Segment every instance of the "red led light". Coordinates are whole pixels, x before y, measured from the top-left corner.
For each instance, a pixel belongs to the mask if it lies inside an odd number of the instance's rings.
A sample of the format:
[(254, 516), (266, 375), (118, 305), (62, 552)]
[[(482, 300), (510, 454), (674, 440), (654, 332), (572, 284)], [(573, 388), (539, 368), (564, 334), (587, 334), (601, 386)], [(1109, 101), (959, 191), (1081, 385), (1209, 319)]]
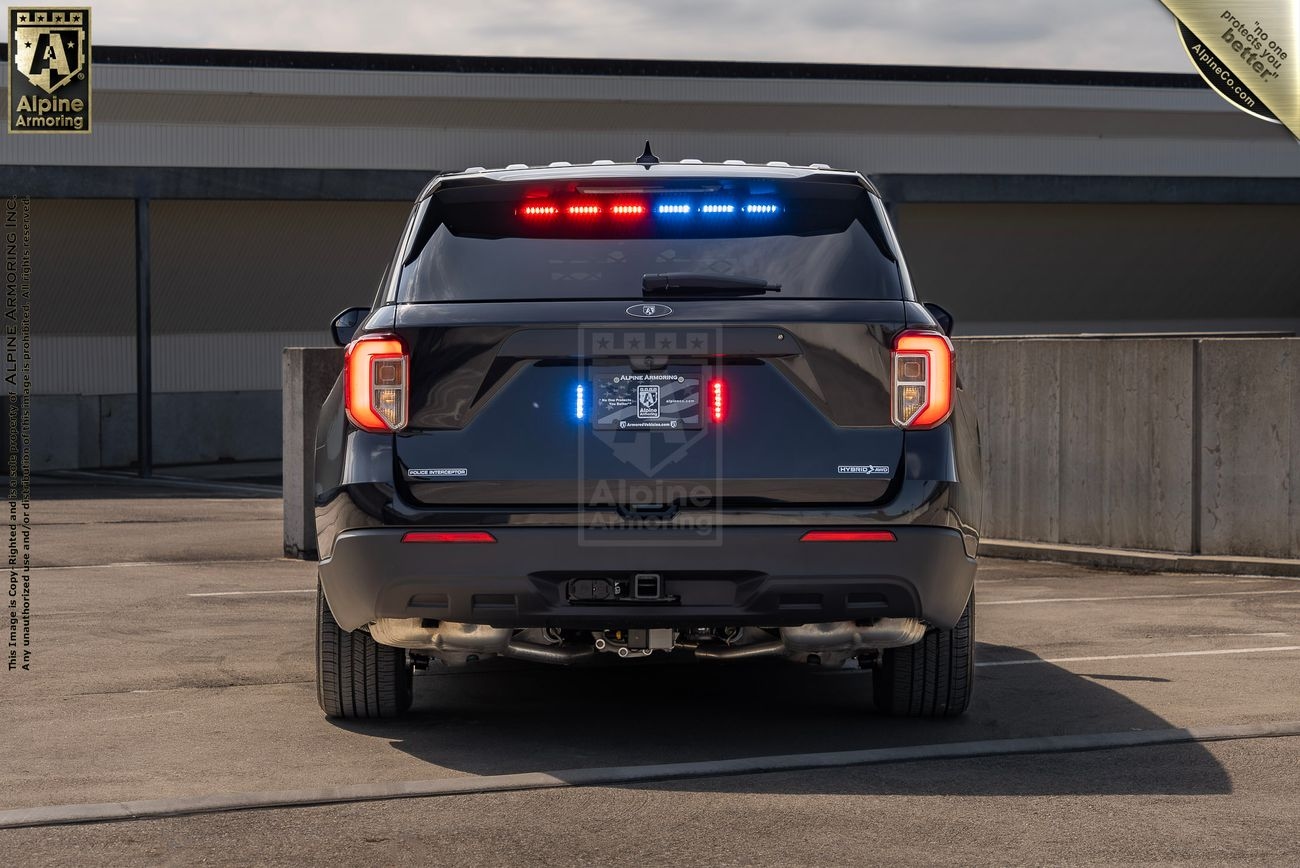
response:
[(569, 216), (596, 216), (601, 214), (601, 207), (596, 204), (576, 203), (568, 205), (567, 212)]
[(559, 210), (556, 206), (547, 204), (523, 205), (519, 213), (526, 217), (537, 218), (551, 217), (558, 214)]
[(616, 203), (610, 207), (610, 214), (616, 217), (637, 217), (644, 216), (647, 212), (647, 208), (645, 204), (639, 203)]
[(852, 531), (846, 530), (822, 530), (820, 531), (808, 531), (801, 537), (801, 541), (812, 542), (891, 542), (896, 540), (894, 532), (886, 530)]
[(724, 422), (727, 406), (725, 382), (720, 379), (714, 379), (709, 382), (708, 389), (709, 415), (711, 420), (716, 423)]
[(494, 543), (497, 539), (491, 534), (484, 531), (413, 531), (404, 534), (401, 541), (405, 543)]

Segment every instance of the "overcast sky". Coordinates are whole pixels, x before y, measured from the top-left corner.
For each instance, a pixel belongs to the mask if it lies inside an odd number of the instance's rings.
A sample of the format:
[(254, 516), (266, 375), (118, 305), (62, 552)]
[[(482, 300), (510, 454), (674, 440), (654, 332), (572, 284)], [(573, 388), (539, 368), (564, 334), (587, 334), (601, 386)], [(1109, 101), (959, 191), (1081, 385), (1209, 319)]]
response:
[(1177, 39), (1171, 15), (1155, 0), (717, 0), (97, 0), (92, 4), (94, 40), (100, 45), (147, 45), (401, 53), (638, 58), (669, 58), (1104, 69), (1188, 72), (1192, 68)]

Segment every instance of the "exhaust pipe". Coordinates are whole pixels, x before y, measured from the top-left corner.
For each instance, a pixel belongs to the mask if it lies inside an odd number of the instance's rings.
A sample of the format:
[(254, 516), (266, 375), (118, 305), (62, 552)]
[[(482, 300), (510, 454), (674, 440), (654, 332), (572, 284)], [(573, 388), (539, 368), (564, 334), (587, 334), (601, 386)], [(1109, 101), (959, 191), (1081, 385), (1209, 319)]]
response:
[(593, 648), (567, 647), (511, 639), (515, 629), (446, 621), (433, 626), (423, 626), (422, 619), (380, 618), (370, 625), (370, 632), (375, 641), (381, 644), (419, 652), (429, 652), (448, 665), (462, 664), (493, 655), (553, 664), (567, 665), (595, 654)]
[(504, 656), (512, 658), (550, 664), (569, 665), (579, 660), (595, 656), (595, 649), (588, 647), (577, 647), (551, 646), (528, 642), (511, 641), (504, 650)]
[(845, 652), (851, 654), (862, 650), (900, 647), (916, 644), (924, 635), (927, 629), (919, 620), (912, 618), (882, 618), (870, 624), (860, 625), (852, 621), (830, 622), (780, 628), (781, 638), (787, 650), (793, 654), (824, 654), (828, 652)]
[(780, 628), (780, 640), (717, 647), (701, 646), (695, 650), (695, 658), (728, 661), (773, 656), (781, 656), (829, 665), (835, 665), (869, 649), (900, 647), (913, 644), (924, 636), (926, 629), (916, 618), (882, 618), (870, 624), (860, 625), (851, 621), (817, 623)]
[(768, 642), (745, 645), (715, 647), (701, 646), (696, 648), (694, 656), (698, 659), (731, 661), (772, 656), (784, 656), (786, 652), (784, 644), (779, 641)]

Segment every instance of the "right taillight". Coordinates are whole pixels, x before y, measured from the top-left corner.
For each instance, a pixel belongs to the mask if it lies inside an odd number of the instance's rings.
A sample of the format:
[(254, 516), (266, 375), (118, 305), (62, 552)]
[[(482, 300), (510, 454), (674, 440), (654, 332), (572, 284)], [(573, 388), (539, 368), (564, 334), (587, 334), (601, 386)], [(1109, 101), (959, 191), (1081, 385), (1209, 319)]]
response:
[(404, 345), (399, 338), (389, 335), (370, 335), (356, 339), (348, 346), (345, 357), (345, 408), (347, 416), (360, 429), (375, 433), (385, 433), (402, 429), (407, 423), (407, 408), (409, 359)]
[(953, 348), (947, 337), (940, 333), (924, 331), (903, 331), (895, 340), (892, 355), (892, 416), (894, 424), (904, 428), (916, 429), (933, 427), (945, 421), (951, 413), (953, 400)]

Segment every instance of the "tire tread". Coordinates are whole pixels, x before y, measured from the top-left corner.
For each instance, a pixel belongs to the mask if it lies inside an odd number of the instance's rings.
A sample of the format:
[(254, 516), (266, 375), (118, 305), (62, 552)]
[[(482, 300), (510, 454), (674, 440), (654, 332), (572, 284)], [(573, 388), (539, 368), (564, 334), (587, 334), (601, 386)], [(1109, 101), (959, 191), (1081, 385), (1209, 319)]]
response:
[(346, 631), (339, 627), (318, 583), (316, 653), (317, 695), (320, 706), (328, 717), (348, 719), (395, 718), (408, 710), (411, 704), (412, 672), (405, 650), (379, 644), (364, 630)]
[(930, 718), (956, 717), (969, 707), (973, 686), (974, 642), (972, 598), (968, 603), (958, 624), (950, 630), (931, 629), (915, 645), (884, 650), (873, 677), (873, 693), (876, 706), (880, 711), (895, 716)]

